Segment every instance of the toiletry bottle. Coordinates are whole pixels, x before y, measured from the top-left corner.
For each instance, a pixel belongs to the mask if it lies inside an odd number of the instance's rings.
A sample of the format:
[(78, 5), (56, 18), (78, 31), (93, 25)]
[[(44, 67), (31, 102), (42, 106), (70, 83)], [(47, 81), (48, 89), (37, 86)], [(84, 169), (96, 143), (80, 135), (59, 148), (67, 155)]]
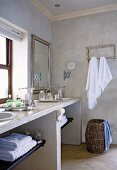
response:
[(7, 101), (5, 102), (7, 102), (7, 106), (10, 107), (12, 107), (12, 101), (11, 94), (9, 94), (8, 97)]
[(39, 96), (39, 100), (45, 100), (46, 99), (46, 95), (44, 91), (45, 90), (40, 90)]
[(21, 105), (21, 100), (19, 96), (17, 94), (15, 102), (16, 107), (20, 107)]

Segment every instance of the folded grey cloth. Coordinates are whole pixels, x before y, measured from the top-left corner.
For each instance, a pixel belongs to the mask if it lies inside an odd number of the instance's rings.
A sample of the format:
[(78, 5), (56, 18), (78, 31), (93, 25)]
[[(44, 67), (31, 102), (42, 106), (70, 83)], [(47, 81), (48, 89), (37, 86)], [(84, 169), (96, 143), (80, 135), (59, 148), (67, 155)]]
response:
[(0, 138), (0, 150), (15, 150), (15, 149), (24, 145), (26, 145), (32, 141), (32, 137), (30, 136), (25, 135), (16, 133), (12, 133), (11, 135), (4, 138)]
[(34, 147), (37, 143), (35, 140), (31, 140), (28, 144), (23, 146), (23, 145), (20, 147), (12, 151), (8, 151), (0, 150), (0, 160), (9, 161), (11, 162), (15, 160), (21, 156), (22, 156)]

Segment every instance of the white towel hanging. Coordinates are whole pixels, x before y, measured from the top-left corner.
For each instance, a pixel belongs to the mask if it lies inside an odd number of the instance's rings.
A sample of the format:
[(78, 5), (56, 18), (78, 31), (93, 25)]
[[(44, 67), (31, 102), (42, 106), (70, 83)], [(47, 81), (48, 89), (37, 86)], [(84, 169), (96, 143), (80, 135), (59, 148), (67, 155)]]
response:
[(112, 75), (110, 71), (110, 69), (107, 62), (105, 57), (102, 57), (100, 58), (99, 69), (98, 84), (99, 88), (100, 87), (102, 91), (103, 92), (105, 88), (109, 83), (112, 79)]
[(90, 109), (94, 108), (97, 104), (97, 99), (100, 95), (101, 94), (101, 90), (98, 85), (98, 62), (96, 57), (92, 57), (90, 61), (89, 66), (87, 80), (86, 88), (88, 100), (88, 106)]

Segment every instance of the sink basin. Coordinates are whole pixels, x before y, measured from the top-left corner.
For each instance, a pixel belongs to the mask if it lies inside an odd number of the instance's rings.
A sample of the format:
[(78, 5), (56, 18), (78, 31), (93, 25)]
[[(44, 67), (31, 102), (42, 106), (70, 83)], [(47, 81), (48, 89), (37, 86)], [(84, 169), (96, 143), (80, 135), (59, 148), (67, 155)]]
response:
[(10, 112), (0, 112), (0, 122), (11, 120), (15, 117), (15, 114)]

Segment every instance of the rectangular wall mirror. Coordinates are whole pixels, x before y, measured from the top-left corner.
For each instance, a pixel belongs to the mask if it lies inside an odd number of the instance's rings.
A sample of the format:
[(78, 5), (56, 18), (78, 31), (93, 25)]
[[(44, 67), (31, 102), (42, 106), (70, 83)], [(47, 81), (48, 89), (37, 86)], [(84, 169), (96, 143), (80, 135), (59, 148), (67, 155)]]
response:
[(40, 89), (47, 89), (50, 84), (50, 43), (49, 43), (34, 35), (32, 35), (32, 69), (33, 73), (32, 78), (32, 84), (35, 89), (34, 91), (36, 94), (36, 92), (38, 93)]

